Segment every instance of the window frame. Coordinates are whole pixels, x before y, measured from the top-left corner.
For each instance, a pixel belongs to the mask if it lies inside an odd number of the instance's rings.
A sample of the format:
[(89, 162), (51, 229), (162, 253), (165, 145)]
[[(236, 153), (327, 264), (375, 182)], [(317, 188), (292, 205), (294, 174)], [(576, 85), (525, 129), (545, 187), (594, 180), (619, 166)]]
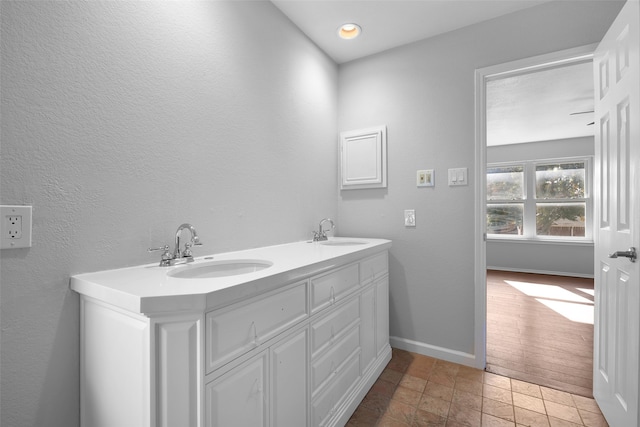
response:
[[(501, 241), (499, 240), (530, 242), (555, 242), (583, 244), (593, 242), (593, 207), (592, 184), (593, 179), (592, 172), (592, 156), (580, 156), (576, 157), (523, 160), (508, 162), (487, 163), (487, 170), (496, 167), (510, 167), (523, 166), (523, 200), (489, 199), (487, 193), (485, 202), (487, 211), (491, 205), (506, 204), (523, 204), (522, 234), (492, 234), (487, 230), (487, 241)], [(542, 165), (555, 164), (571, 163), (584, 163), (585, 172), (584, 197), (580, 198), (538, 199), (536, 193), (536, 167)], [(538, 205), (560, 203), (564, 204), (579, 203), (585, 203), (585, 236), (577, 236), (573, 237), (565, 236), (537, 235), (536, 210)]]

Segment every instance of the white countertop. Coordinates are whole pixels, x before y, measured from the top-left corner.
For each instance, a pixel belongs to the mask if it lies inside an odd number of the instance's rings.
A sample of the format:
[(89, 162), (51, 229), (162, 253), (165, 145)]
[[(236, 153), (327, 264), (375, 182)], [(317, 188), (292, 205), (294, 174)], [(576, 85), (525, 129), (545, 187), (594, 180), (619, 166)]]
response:
[(74, 291), (135, 313), (152, 314), (203, 310), (224, 305), (265, 292), (306, 277), (314, 275), (388, 249), (392, 241), (380, 239), (334, 237), (329, 241), (355, 241), (364, 243), (356, 245), (333, 246), (305, 241), (213, 255), (198, 256), (189, 266), (196, 266), (211, 261), (240, 260), (265, 260), (273, 263), (271, 267), (258, 271), (239, 275), (205, 279), (181, 278), (170, 277), (167, 273), (178, 268), (184, 268), (185, 264), (168, 267), (160, 267), (157, 262), (153, 264), (75, 275), (71, 277), (70, 286)]

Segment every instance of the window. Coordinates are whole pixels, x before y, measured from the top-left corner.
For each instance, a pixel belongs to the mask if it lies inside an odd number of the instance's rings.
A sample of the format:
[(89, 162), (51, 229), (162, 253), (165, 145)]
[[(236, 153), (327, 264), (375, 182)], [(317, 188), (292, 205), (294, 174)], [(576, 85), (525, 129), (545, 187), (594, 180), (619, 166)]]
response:
[(571, 159), (558, 161), (533, 161), (521, 163), (493, 165), (487, 166), (487, 232), (490, 237), (499, 237), (529, 239), (556, 239), (583, 240), (591, 238), (590, 225), (591, 202), (588, 192), (589, 159)]

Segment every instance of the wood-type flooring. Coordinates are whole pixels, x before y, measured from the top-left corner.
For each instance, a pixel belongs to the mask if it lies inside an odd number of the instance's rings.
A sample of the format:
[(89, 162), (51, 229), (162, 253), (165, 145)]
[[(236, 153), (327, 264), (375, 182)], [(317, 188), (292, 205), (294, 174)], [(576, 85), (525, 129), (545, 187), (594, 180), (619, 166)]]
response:
[(487, 371), (512, 378), (579, 395), (592, 397), (593, 335), (593, 279), (487, 270)]

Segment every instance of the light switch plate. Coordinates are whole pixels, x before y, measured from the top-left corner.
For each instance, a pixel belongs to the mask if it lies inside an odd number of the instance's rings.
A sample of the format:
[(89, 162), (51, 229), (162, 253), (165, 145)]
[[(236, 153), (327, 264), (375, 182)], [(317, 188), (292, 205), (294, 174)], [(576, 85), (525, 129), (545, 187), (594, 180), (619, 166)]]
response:
[(7, 249), (26, 248), (31, 247), (32, 213), (32, 206), (1, 205), (0, 208), (0, 249)]
[(448, 182), (449, 186), (464, 186), (468, 185), (468, 168), (452, 168), (448, 170)]

